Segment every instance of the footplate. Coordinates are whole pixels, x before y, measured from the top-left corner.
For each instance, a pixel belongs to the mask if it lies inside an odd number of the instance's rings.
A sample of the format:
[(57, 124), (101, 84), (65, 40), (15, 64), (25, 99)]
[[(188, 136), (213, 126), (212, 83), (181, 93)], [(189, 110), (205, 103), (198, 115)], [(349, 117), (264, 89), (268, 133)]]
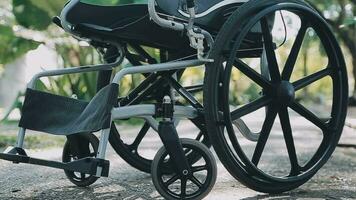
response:
[(97, 176), (97, 168), (101, 168), (102, 170), (100, 174), (101, 177), (108, 177), (109, 173), (110, 162), (106, 160), (93, 158), (85, 158), (66, 163), (55, 161), (45, 160), (36, 158), (32, 158), (27, 156), (24, 150), (21, 149), (21, 155), (12, 152), (19, 152), (19, 148), (15, 148), (7, 153), (0, 153), (0, 159), (16, 163), (23, 163), (43, 166), (60, 169), (92, 175)]

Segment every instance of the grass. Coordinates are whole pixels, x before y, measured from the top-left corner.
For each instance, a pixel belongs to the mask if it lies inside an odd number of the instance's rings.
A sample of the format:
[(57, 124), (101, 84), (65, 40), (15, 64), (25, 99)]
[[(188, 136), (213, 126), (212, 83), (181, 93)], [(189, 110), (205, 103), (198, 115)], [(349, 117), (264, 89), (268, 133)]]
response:
[[(54, 147), (63, 147), (64, 143), (66, 139), (65, 137), (59, 137), (48, 135), (27, 135), (25, 139), (25, 148), (28, 149), (38, 149)], [(14, 146), (16, 143), (17, 136), (15, 135), (6, 136), (4, 135), (0, 135), (0, 148), (5, 148), (9, 146)]]
[[(49, 148), (58, 147), (62, 148), (63, 147), (66, 140), (66, 137), (62, 136), (55, 136), (48, 134), (39, 134), (33, 135), (27, 134), (25, 140), (24, 148), (27, 149), (38, 149)], [(3, 131), (2, 136), (0, 133), (0, 151), (10, 146), (15, 146), (17, 139), (17, 135), (13, 134), (5, 135)], [(124, 120), (119, 120), (115, 121), (118, 125), (137, 126), (144, 124), (144, 120), (136, 118), (130, 118), (132, 119)], [(4, 121), (0, 123), (5, 126), (4, 130), (7, 130), (7, 128), (12, 129), (17, 126), (18, 122), (16, 121)]]
[(137, 118), (129, 118), (131, 119), (123, 120), (115, 120), (115, 123), (119, 125), (137, 126), (142, 125), (144, 124), (145, 120)]
[(13, 146), (16, 142), (16, 137), (14, 136), (1, 136), (0, 134), (0, 148), (4, 148), (11, 145)]

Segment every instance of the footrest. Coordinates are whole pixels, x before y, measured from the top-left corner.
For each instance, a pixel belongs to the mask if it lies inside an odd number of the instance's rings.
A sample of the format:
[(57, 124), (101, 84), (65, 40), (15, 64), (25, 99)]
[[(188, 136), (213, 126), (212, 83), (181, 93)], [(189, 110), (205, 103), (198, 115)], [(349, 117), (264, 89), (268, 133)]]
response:
[(13, 162), (16, 163), (29, 163), (29, 160), (30, 158), (26, 156), (20, 155), (10, 154), (4, 153), (0, 153), (0, 159)]
[(96, 176), (98, 168), (101, 167), (101, 172), (100, 176), (103, 177), (108, 177), (109, 173), (110, 162), (106, 160), (99, 159), (93, 158), (85, 158), (66, 163), (54, 161), (45, 160), (34, 158), (29, 157), (24, 155), (19, 155), (8, 153), (0, 153), (0, 159), (16, 163), (24, 163), (43, 166), (60, 169), (76, 172), (93, 175)]

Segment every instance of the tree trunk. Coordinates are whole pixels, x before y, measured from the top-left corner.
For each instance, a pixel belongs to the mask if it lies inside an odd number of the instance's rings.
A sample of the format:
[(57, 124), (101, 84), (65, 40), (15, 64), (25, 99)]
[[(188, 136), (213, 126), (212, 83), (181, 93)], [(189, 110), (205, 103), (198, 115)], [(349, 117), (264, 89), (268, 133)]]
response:
[(337, 31), (341, 39), (348, 50), (351, 56), (352, 60), (352, 66), (353, 72), (352, 74), (355, 81), (353, 91), (353, 96), (352, 96), (356, 101), (356, 56), (356, 45), (355, 36), (355, 32), (352, 28), (348, 30), (343, 30), (339, 28), (338, 27)]
[(0, 78), (0, 120), (5, 116), (1, 116), (5, 114), (6, 114), (14, 103), (15, 100), (19, 93), (23, 91), (26, 86), (26, 66), (26, 60), (24, 55), (16, 60), (12, 63), (8, 64), (5, 66), (5, 70), (1, 77)]
[(356, 52), (352, 53), (351, 51), (352, 58), (353, 72), (354, 81), (353, 96), (352, 96), (355, 100), (356, 98), (356, 58), (354, 57), (356, 54)]

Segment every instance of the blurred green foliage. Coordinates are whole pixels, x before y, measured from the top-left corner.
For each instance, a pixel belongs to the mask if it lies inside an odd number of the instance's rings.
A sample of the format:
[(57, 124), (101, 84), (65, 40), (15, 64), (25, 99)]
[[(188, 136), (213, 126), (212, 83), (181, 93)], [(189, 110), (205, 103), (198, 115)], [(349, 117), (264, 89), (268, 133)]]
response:
[[(79, 45), (76, 41), (70, 40), (71, 36), (65, 33), (51, 23), (52, 17), (58, 15), (63, 7), (67, 0), (2, 0), (1, 5), (5, 5), (9, 4), (12, 6), (3, 6), (6, 8), (0, 8), (0, 17), (6, 20), (0, 20), (0, 66), (12, 62), (23, 55), (30, 50), (36, 49), (41, 44), (46, 45), (46, 41), (59, 41), (55, 43), (55, 49), (59, 56), (61, 61), (65, 67), (93, 64), (101, 62), (100, 57), (93, 48)], [(330, 22), (336, 30), (336, 32), (350, 51), (351, 55), (356, 55), (356, 53), (352, 53), (353, 47), (356, 52), (355, 35), (355, 0), (310, 0)], [(50, 91), (61, 95), (70, 96), (74, 94), (83, 99), (87, 99), (95, 94), (96, 78), (96, 73), (90, 73), (86, 74), (62, 76), (57, 78), (52, 78), (45, 82), (38, 83), (43, 90)], [(243, 84), (240, 86), (236, 86), (237, 89), (243, 91), (244, 95), (232, 97), (238, 105), (256, 98), (260, 91), (255, 84)], [(107, 6), (135, 3), (144, 3), (148, 0), (80, 0), (84, 3)], [(142, 76), (125, 77), (121, 90), (126, 93), (135, 87), (142, 80)], [(323, 51), (318, 42), (312, 38), (303, 46), (303, 51), (306, 55), (310, 54), (312, 49), (317, 50), (312, 53), (322, 55)], [(187, 85), (194, 83), (202, 82), (203, 74), (201, 71), (189, 71), (183, 78), (183, 80), (189, 80)], [(305, 62), (299, 63), (299, 69), (296, 71), (295, 76), (300, 76), (306, 73), (306, 69), (302, 68), (308, 64), (315, 64), (312, 59), (304, 59)], [(32, 38), (32, 34), (22, 34), (28, 31), (33, 31), (42, 35), (46, 39), (40, 40)], [(157, 57), (159, 52), (153, 49), (149, 49), (150, 54)], [(6, 9), (12, 14), (6, 15), (2, 15)], [(309, 48), (316, 45), (319, 45), (317, 48)], [(308, 73), (313, 72), (309, 68)]]
[(59, 13), (63, 6), (66, 0), (47, 1), (48, 0), (3, 0), (4, 7), (0, 11), (4, 13), (12, 13), (0, 16), (3, 20), (0, 24), (0, 64), (4, 65), (12, 62), (29, 51), (37, 48), (42, 42), (34, 39), (23, 34), (27, 29), (37, 31), (47, 31), (49, 26), (51, 25), (52, 17)]
[(0, 32), (1, 36), (0, 43), (0, 63), (6, 64), (11, 62), (17, 58), (22, 56), (28, 52), (30, 50), (36, 49), (39, 45), (41, 43), (32, 40), (26, 39), (22, 37), (15, 37), (12, 28), (8, 26), (2, 25), (0, 23)]
[[(53, 1), (43, 0), (2, 0), (4, 5), (11, 4), (10, 8), (11, 15), (0, 16), (0, 17), (5, 19), (4, 22), (0, 23), (0, 64), (4, 65), (13, 61), (21, 56), (30, 50), (36, 49), (40, 43), (32, 38), (24, 38), (20, 33), (24, 31), (24, 29), (29, 29), (35, 31), (41, 31), (51, 38), (63, 37), (63, 33), (57, 30), (53, 31), (53, 29), (59, 29), (53, 26), (52, 19), (54, 16), (59, 15), (64, 5), (69, 0), (57, 0)], [(82, 2), (99, 5), (114, 5), (134, 3), (143, 3), (147, 0), (82, 0)], [(10, 11), (5, 8), (0, 8), (0, 13), (3, 9), (6, 11)], [(14, 28), (18, 28), (17, 33), (13, 31)]]
[(354, 79), (353, 98), (356, 99), (356, 55), (356, 0), (309, 0), (310, 3), (314, 5), (327, 20), (337, 35), (339, 40), (342, 44), (345, 49), (350, 56), (345, 58), (351, 60), (350, 66), (352, 69), (352, 74)]
[(135, 1), (131, 0), (81, 0), (81, 2), (90, 4), (99, 5), (104, 5), (109, 6), (113, 5), (126, 4), (132, 3)]
[[(26, 137), (25, 149), (41, 149), (45, 148), (62, 147), (65, 142), (65, 138), (63, 137), (54, 136), (48, 135), (30, 135)], [(12, 145), (16, 143), (17, 139), (16, 135), (0, 135), (0, 149), (5, 148)]]
[(128, 4), (139, 3), (145, 3), (148, 1), (146, 0), (81, 0), (81, 2), (90, 4), (99, 5), (109, 6), (116, 5)]
[(35, 4), (31, 1), (27, 0), (13, 0), (13, 13), (16, 17), (16, 21), (22, 26), (26, 28), (37, 30), (46, 30), (47, 28), (51, 23), (51, 18), (48, 12), (47, 11), (40, 8)]

